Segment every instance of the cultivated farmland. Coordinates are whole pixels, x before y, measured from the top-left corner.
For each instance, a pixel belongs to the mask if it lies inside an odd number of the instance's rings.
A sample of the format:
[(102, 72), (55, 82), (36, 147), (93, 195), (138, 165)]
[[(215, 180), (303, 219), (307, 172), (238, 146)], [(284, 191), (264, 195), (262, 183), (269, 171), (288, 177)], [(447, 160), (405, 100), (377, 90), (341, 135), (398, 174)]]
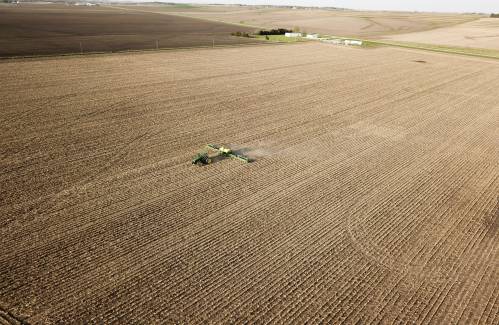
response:
[(188, 6), (184, 7), (172, 6), (121, 6), (119, 7), (149, 12), (167, 13), (246, 25), (261, 26), (268, 28), (282, 27), (291, 28), (298, 28), (302, 31), (310, 33), (321, 33), (330, 35), (362, 37), (377, 37), (385, 35), (392, 35), (429, 30), (441, 27), (451, 26), (477, 19), (484, 16), (473, 14), (416, 13), (400, 12), (387, 12), (342, 10), (310, 9), (297, 9), (274, 7), (214, 5), (206, 6)]
[(53, 5), (33, 5), (24, 3), (19, 6), (0, 6), (0, 57), (97, 52), (106, 52), (163, 48), (191, 47), (249, 43), (254, 43), (258, 40), (231, 36), (231, 32), (238, 31), (252, 33), (254, 28), (244, 27), (184, 17), (118, 9), (107, 7), (96, 7)]
[(499, 50), (499, 19), (493, 18), (483, 18), (479, 20), (457, 25), (450, 27), (440, 28), (422, 32), (394, 35), (386, 38), (394, 40), (410, 42), (446, 45), (465, 47), (490, 49)]
[[(38, 323), (291, 323), (498, 324), (499, 270), (498, 196), (499, 62), (393, 48), (364, 50), (310, 43), (293, 45), (216, 49), (0, 62), (1, 90), (0, 184), (0, 318)], [(227, 144), (255, 159), (249, 164), (226, 159), (204, 167), (190, 165), (191, 156), (207, 143)]]

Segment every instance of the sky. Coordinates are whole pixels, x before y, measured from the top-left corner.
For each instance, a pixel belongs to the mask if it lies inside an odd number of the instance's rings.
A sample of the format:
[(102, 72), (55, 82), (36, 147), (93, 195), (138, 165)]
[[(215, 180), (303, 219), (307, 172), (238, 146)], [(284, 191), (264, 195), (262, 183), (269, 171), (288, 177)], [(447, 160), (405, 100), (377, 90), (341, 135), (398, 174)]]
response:
[(307, 1), (303, 0), (213, 0), (160, 0), (166, 2), (189, 3), (219, 3), (232, 4), (236, 3), (240, 4), (273, 5), (319, 6), (338, 7), (352, 9), (389, 10), (414, 11), (460, 12), (481, 12), (486, 13), (499, 12), (499, 0), (311, 0)]

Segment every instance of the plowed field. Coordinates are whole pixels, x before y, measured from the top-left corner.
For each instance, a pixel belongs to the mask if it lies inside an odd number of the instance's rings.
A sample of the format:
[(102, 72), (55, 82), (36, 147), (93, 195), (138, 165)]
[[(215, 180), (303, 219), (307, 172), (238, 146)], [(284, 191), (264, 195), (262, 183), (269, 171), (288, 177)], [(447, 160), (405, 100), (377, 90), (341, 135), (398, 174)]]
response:
[(248, 43), (259, 42), (255, 39), (231, 36), (232, 32), (239, 31), (252, 33), (254, 28), (235, 26), (222, 23), (177, 16), (118, 9), (119, 8), (54, 5), (49, 4), (39, 5), (23, 3), (19, 6), (0, 5), (0, 57), (43, 55), (97, 52), (106, 52), (163, 48), (193, 47)]
[(479, 20), (453, 26), (427, 31), (396, 35), (387, 38), (395, 40), (424, 43), (444, 45), (449, 45), (465, 47), (492, 49), (499, 50), (499, 19), (493, 18), (484, 18)]
[(469, 14), (421, 13), (378, 11), (337, 10), (292, 8), (226, 5), (188, 6), (183, 7), (175, 6), (156, 6), (152, 5), (146, 6), (128, 6), (120, 5), (121, 8), (137, 11), (165, 13), (170, 13), (179, 15), (240, 24), (248, 24), (254, 26), (262, 26), (268, 28), (284, 27), (298, 29), (305, 32), (342, 36), (375, 37), (386, 35), (392, 35), (429, 30), (440, 27), (450, 26), (477, 19), (484, 16)]
[[(499, 62), (392, 48), (364, 50), (315, 43), (285, 46), (267, 46), (4, 62), (0, 63), (0, 132), (0, 318), (38, 323), (258, 323), (439, 324), (497, 324), (499, 320), (499, 211), (499, 142)], [(190, 165), (190, 158), (207, 143), (227, 144), (255, 159), (249, 164), (226, 159), (204, 167)]]

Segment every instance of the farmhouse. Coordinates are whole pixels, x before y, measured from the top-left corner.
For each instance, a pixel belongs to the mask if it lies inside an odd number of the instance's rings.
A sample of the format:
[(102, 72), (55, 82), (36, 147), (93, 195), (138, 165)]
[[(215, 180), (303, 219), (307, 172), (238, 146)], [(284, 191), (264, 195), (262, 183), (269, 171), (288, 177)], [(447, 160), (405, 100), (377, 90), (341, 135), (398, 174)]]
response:
[(302, 37), (302, 33), (294, 32), (286, 32), (285, 35), (285, 37)]

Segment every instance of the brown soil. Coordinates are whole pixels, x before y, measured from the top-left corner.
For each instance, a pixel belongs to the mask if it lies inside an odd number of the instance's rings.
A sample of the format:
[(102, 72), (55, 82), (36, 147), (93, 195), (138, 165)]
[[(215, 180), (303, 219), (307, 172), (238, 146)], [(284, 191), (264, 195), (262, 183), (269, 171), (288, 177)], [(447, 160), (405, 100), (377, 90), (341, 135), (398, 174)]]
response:
[(420, 43), (466, 47), (490, 49), (494, 49), (499, 50), (499, 19), (493, 18), (484, 18), (477, 21), (470, 22), (450, 27), (442, 28), (423, 32), (395, 35), (387, 38), (394, 40)]
[[(499, 62), (391, 48), (365, 50), (313, 43), (290, 46), (268, 46), (1, 62), (0, 115), (0, 317), (39, 323), (181, 323), (372, 324), (499, 324), (499, 242), (497, 204), (499, 190), (498, 133)], [(190, 158), (207, 143), (227, 144), (256, 160), (248, 165), (229, 158), (204, 167), (191, 166)]]
[(296, 28), (309, 33), (318, 33), (341, 36), (375, 37), (428, 30), (440, 27), (449, 26), (477, 19), (484, 16), (462, 14), (388, 12), (340, 10), (308, 9), (272, 8), (266, 7), (248, 6), (210, 5), (208, 6), (194, 6), (183, 8), (172, 6), (121, 6), (121, 7), (148, 12), (168, 13), (234, 23), (240, 23), (269, 28), (281, 27)]
[(258, 42), (254, 39), (230, 36), (233, 31), (251, 32), (255, 29), (190, 18), (175, 16), (124, 10), (107, 7), (95, 7), (52, 5), (27, 5), (23, 4), (19, 6), (0, 6), (0, 57), (72, 53), (89, 52), (104, 52), (145, 49), (187, 47), (204, 46), (220, 45)]

